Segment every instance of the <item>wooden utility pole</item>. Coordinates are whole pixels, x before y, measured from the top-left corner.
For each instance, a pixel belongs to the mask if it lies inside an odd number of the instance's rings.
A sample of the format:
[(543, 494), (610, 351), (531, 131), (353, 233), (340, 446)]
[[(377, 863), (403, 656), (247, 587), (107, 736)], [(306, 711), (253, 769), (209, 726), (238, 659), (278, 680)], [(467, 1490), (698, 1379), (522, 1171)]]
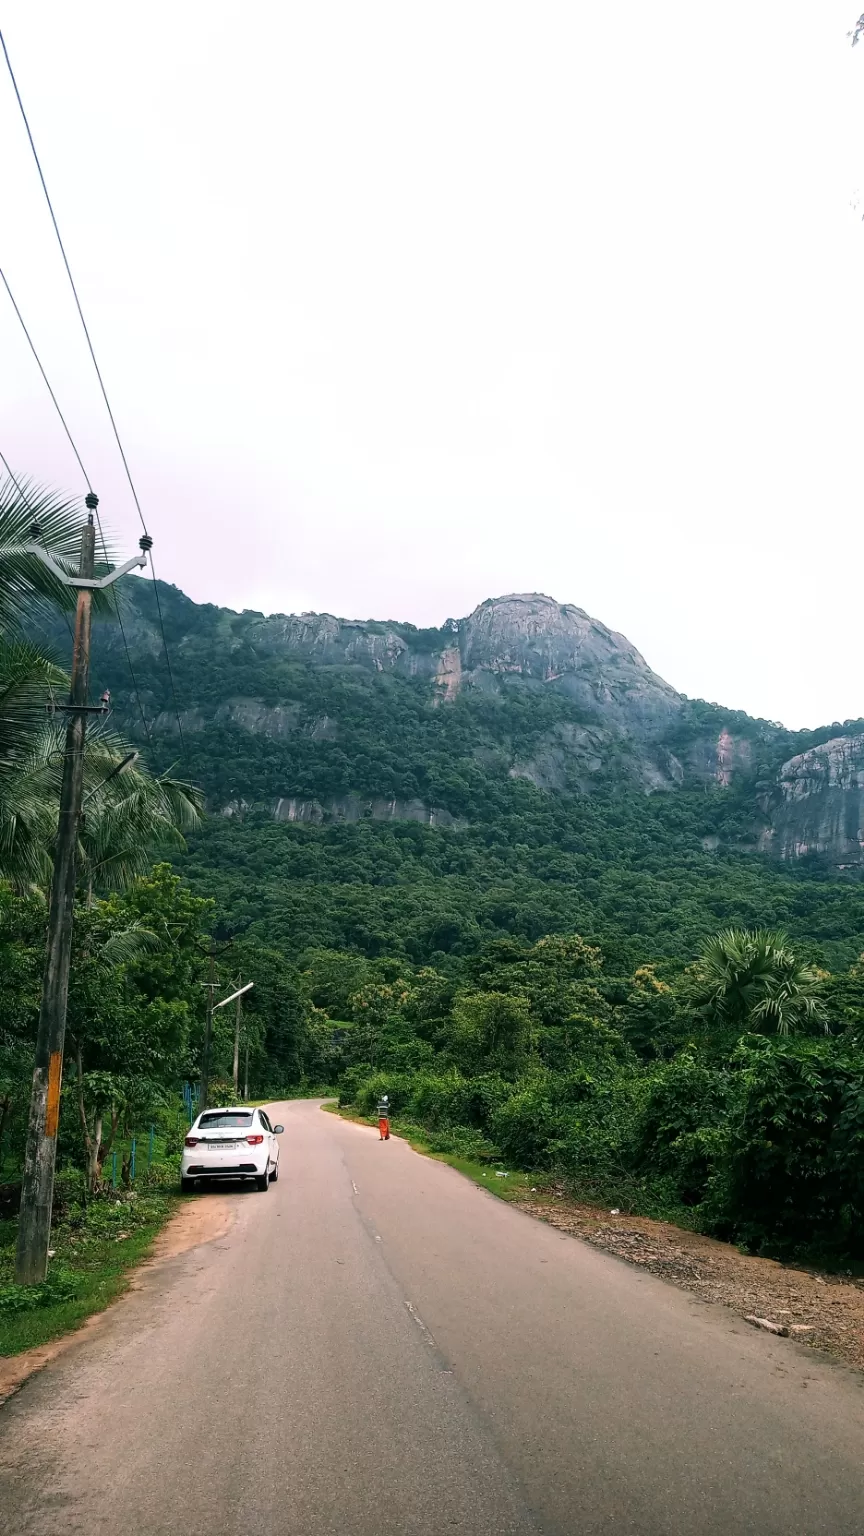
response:
[[(82, 801), (90, 653), (92, 587), (78, 589), (68, 720), (62, 778), (59, 817), (49, 912), (47, 949), (38, 1029), (21, 1200), (15, 1273), (18, 1284), (39, 1284), (46, 1278), (50, 1235), (76, 879), (76, 857)], [(80, 578), (94, 578), (95, 532), (93, 516), (98, 500), (92, 493), (87, 496), (88, 520), (83, 532), (79, 572)]]
[(242, 973), (238, 973), (238, 980), (237, 985), (239, 989), (236, 1000), (235, 1032), (233, 1062), (233, 1086), (236, 1095), (239, 1087), (239, 1058), (242, 1002)]
[(39, 1284), (46, 1278), (50, 1233), (76, 882), (76, 856), (82, 809), (86, 723), (88, 713), (104, 713), (108, 705), (88, 706), (92, 596), (94, 589), (105, 589), (133, 568), (144, 566), (152, 541), (146, 533), (139, 542), (143, 553), (96, 579), (94, 515), (99, 498), (90, 491), (85, 499), (88, 515), (82, 534), (79, 574), (74, 576), (45, 548), (37, 522), (31, 528), (31, 542), (21, 546), (18, 553), (27, 553), (44, 563), (60, 583), (78, 590), (69, 704), (63, 708), (68, 716), (49, 913), (47, 946), (33, 1076), (17, 1243), (15, 1277), (18, 1284)]

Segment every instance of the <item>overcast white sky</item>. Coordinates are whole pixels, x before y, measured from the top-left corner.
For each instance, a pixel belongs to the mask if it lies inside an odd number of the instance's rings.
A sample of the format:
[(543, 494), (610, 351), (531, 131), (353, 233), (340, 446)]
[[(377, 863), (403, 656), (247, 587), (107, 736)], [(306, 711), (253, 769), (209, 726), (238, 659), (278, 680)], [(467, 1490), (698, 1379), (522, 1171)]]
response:
[[(256, 0), (151, 0), (145, 7), (102, 0), (4, 0), (0, 18), (155, 544), (158, 572), (197, 599), (270, 611), (316, 610), (438, 623), (508, 590), (539, 590), (578, 604), (634, 640), (654, 668), (681, 690), (799, 726), (864, 714), (862, 475), (864, 468), (864, 49), (848, 46), (858, 0), (563, 0)], [(107, 521), (133, 549), (138, 532), (8, 80), (0, 75), (0, 258), (83, 452)], [(0, 447), (17, 471), (79, 491), (81, 479), (4, 294), (0, 303)]]

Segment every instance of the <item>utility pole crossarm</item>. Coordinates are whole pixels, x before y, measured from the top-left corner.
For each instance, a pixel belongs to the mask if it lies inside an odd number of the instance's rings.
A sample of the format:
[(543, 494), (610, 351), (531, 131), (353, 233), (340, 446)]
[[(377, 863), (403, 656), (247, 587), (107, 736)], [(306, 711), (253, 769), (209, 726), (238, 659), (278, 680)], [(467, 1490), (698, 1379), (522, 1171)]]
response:
[(133, 569), (147, 566), (146, 555), (144, 551), (130, 559), (101, 578), (73, 576), (64, 569), (47, 549), (35, 543), (27, 543), (16, 548), (15, 553), (25, 553), (34, 555), (61, 581), (66, 585), (85, 590), (102, 590), (108, 588), (118, 579)]

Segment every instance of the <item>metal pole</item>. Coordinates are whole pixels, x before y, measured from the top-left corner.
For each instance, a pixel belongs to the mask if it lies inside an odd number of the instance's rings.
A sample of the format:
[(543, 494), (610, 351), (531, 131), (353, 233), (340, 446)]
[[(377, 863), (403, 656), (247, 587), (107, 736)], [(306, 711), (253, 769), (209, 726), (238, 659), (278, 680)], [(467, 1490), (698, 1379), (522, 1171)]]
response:
[(245, 1069), (244, 1092), (243, 1097), (246, 1102), (249, 1096), (249, 1038), (247, 1029), (245, 1048)]
[[(76, 856), (83, 791), (86, 710), (89, 676), (92, 593), (89, 588), (79, 588), (73, 648), (70, 701), (63, 766), (58, 827), (49, 910), (47, 949), (35, 1055), (17, 1243), (15, 1277), (18, 1284), (40, 1284), (47, 1275), (72, 937), (76, 872)], [(86, 578), (94, 575), (95, 535), (93, 516), (99, 499), (91, 493), (87, 495), (88, 521), (83, 531), (79, 575)]]
[(211, 951), (209, 958), (209, 980), (207, 984), (207, 1006), (201, 1068), (199, 1098), (199, 1113), (206, 1111), (209, 1082), (209, 1075), (213, 1003), (213, 990), (216, 984), (215, 979), (215, 957)]
[[(239, 1084), (239, 1055), (241, 1020), (242, 997), (239, 992), (236, 1001), (235, 1032), (233, 1062), (233, 1086), (237, 1095)], [(242, 989), (242, 973), (238, 973), (237, 987)]]
[(149, 1132), (147, 1167), (148, 1173), (151, 1167), (153, 1156), (155, 1127), (151, 1124)]

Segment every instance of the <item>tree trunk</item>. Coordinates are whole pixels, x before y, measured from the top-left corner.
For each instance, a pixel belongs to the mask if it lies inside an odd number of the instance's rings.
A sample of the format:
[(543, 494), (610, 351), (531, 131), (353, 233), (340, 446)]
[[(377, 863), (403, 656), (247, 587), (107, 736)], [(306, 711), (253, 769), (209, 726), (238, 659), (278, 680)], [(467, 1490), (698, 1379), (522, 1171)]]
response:
[[(110, 1115), (110, 1131), (106, 1140), (104, 1140), (99, 1150), (98, 1163), (100, 1171), (113, 1146), (119, 1125), (120, 1111), (112, 1104)], [(101, 1132), (101, 1116), (100, 1118), (100, 1134)]]
[(98, 1187), (100, 1180), (101, 1167), (102, 1115), (97, 1113), (94, 1118), (94, 1134), (87, 1149), (86, 1178), (88, 1196), (92, 1196)]
[(80, 1045), (76, 1045), (76, 1079), (78, 1107), (85, 1151), (85, 1191), (88, 1198), (94, 1194), (98, 1180), (98, 1153), (101, 1140), (101, 1116), (96, 1115), (94, 1125), (94, 1135), (90, 1134), (84, 1097), (82, 1052)]

